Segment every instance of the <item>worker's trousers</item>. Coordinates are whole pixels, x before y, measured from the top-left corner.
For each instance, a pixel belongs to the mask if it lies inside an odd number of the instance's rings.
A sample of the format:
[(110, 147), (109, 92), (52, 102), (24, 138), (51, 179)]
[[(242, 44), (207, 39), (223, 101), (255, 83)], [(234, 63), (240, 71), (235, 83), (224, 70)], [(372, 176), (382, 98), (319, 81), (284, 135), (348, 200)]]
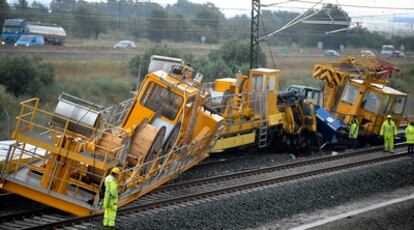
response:
[(394, 150), (394, 138), (384, 138), (384, 150), (388, 152), (393, 152)]
[(104, 213), (103, 226), (112, 227), (116, 226), (115, 225), (116, 214), (117, 210), (116, 207), (114, 208), (105, 208)]

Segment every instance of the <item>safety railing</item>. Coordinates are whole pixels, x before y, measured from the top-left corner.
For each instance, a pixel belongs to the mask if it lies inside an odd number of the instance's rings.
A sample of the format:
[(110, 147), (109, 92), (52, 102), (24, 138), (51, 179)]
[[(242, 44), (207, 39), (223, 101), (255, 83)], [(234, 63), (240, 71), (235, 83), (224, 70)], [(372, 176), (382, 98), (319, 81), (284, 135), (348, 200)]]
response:
[(207, 92), (212, 91), (215, 89), (215, 82), (205, 82), (207, 83), (203, 83), (201, 87), (201, 91), (203, 92)]
[[(21, 103), (21, 111), (17, 118), (16, 127), (14, 131), (14, 136), (19, 140), (19, 135), (26, 136), (33, 139), (48, 145), (54, 149), (47, 149), (48, 151), (57, 150), (57, 154), (67, 151), (63, 144), (65, 139), (70, 138), (72, 142), (83, 147), (83, 151), (92, 144), (95, 148), (88, 149), (93, 157), (101, 157), (103, 162), (107, 162), (119, 156), (117, 154), (126, 146), (123, 144), (115, 144), (115, 139), (119, 136), (125, 136), (126, 134), (120, 127), (115, 130), (108, 130), (98, 127), (94, 127), (84, 124), (82, 124), (78, 121), (72, 120), (54, 113), (48, 112), (39, 108), (39, 98), (34, 98)], [(98, 144), (104, 134), (106, 134), (111, 137), (114, 143), (111, 148)], [(91, 135), (87, 136), (81, 134), (77, 132), (72, 131), (73, 127), (80, 129), (85, 129), (90, 131)], [(53, 124), (55, 119), (59, 119), (63, 125), (58, 126)], [(109, 125), (103, 125), (100, 127), (111, 126)]]
[(211, 134), (204, 137), (199, 140), (191, 142), (190, 144), (176, 147), (170, 151), (160, 154), (160, 156), (155, 159), (133, 167), (128, 168), (125, 164), (122, 171), (121, 170), (120, 177), (125, 179), (119, 183), (121, 194), (121, 196), (125, 196), (143, 189), (143, 186), (150, 183), (144, 183), (153, 180), (159, 180), (165, 177), (179, 174), (190, 162), (194, 162), (198, 160), (202, 160), (201, 155), (207, 153), (213, 147), (212, 143), (219, 137), (218, 133), (214, 134)]
[(260, 119), (266, 116), (267, 108), (267, 98), (268, 92), (250, 92), (248, 93), (232, 94), (214, 97), (210, 97), (206, 102), (207, 105), (215, 110), (226, 118), (225, 126), (228, 130), (231, 127), (237, 127), (242, 128), (243, 124), (251, 123), (251, 119), (249, 120), (245, 118), (252, 117), (255, 119)]
[(104, 118), (104, 124), (109, 128), (115, 127), (119, 125), (123, 120), (132, 106), (134, 102), (134, 98), (130, 98), (118, 104), (109, 107), (100, 111), (100, 113)]
[[(60, 198), (64, 197), (69, 198), (73, 201), (84, 206), (88, 206), (93, 205), (97, 206), (99, 201), (99, 187), (104, 178), (103, 175), (97, 174), (88, 166), (84, 164), (70, 164), (56, 160), (50, 153), (40, 148), (28, 149), (25, 143), (19, 144), (10, 145), (2, 170), (2, 178), (5, 179), (19, 182), (34, 189)], [(60, 176), (61, 174), (57, 173), (57, 168), (64, 165), (70, 172), (77, 172), (67, 179)], [(30, 177), (38, 177), (34, 175), (41, 174), (43, 178), (49, 179), (42, 181), (31, 180)], [(45, 166), (48, 164), (54, 165), (53, 170), (47, 170)], [(95, 180), (95, 184), (90, 182)]]

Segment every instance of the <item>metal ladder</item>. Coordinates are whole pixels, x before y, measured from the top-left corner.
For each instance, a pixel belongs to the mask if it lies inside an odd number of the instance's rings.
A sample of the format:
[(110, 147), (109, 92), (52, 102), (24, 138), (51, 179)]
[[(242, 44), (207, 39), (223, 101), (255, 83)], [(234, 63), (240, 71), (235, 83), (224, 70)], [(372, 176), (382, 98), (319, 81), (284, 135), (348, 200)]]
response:
[(268, 126), (266, 118), (262, 118), (260, 123), (259, 134), (259, 140), (258, 147), (261, 148), (266, 147), (267, 145), (268, 127)]
[(259, 140), (258, 147), (261, 148), (266, 147), (267, 145), (268, 127), (267, 116), (266, 118), (267, 110), (266, 108), (267, 104), (267, 95), (265, 94), (263, 95), (262, 93), (260, 100), (260, 110), (261, 114), (260, 119), (259, 136)]

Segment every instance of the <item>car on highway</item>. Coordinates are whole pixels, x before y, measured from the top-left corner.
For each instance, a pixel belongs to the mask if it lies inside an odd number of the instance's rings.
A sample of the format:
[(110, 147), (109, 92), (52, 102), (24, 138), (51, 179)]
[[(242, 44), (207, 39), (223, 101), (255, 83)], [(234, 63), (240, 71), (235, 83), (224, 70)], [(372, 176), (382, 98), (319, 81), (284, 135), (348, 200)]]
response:
[(134, 42), (129, 40), (122, 40), (118, 42), (114, 45), (114, 48), (136, 48), (136, 46)]
[(406, 56), (402, 51), (398, 50), (395, 50), (393, 51), (391, 56), (393, 57), (397, 57), (402, 58), (406, 57)]
[(15, 46), (24, 46), (28, 47), (35, 46), (43, 46), (45, 43), (44, 37), (40, 35), (22, 35), (16, 42), (14, 45)]
[(375, 57), (376, 55), (370, 50), (361, 50), (361, 56), (370, 56)]
[(330, 57), (340, 57), (340, 56), (338, 52), (334, 50), (326, 50), (324, 54), (325, 56)]

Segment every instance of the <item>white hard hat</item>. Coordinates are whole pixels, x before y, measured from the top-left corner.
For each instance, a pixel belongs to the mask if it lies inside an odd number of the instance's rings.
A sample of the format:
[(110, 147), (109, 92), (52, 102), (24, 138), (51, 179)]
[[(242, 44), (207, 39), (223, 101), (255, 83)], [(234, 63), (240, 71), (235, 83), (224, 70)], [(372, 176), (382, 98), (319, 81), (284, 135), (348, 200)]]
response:
[(392, 116), (391, 115), (387, 115), (387, 118), (392, 118)]

